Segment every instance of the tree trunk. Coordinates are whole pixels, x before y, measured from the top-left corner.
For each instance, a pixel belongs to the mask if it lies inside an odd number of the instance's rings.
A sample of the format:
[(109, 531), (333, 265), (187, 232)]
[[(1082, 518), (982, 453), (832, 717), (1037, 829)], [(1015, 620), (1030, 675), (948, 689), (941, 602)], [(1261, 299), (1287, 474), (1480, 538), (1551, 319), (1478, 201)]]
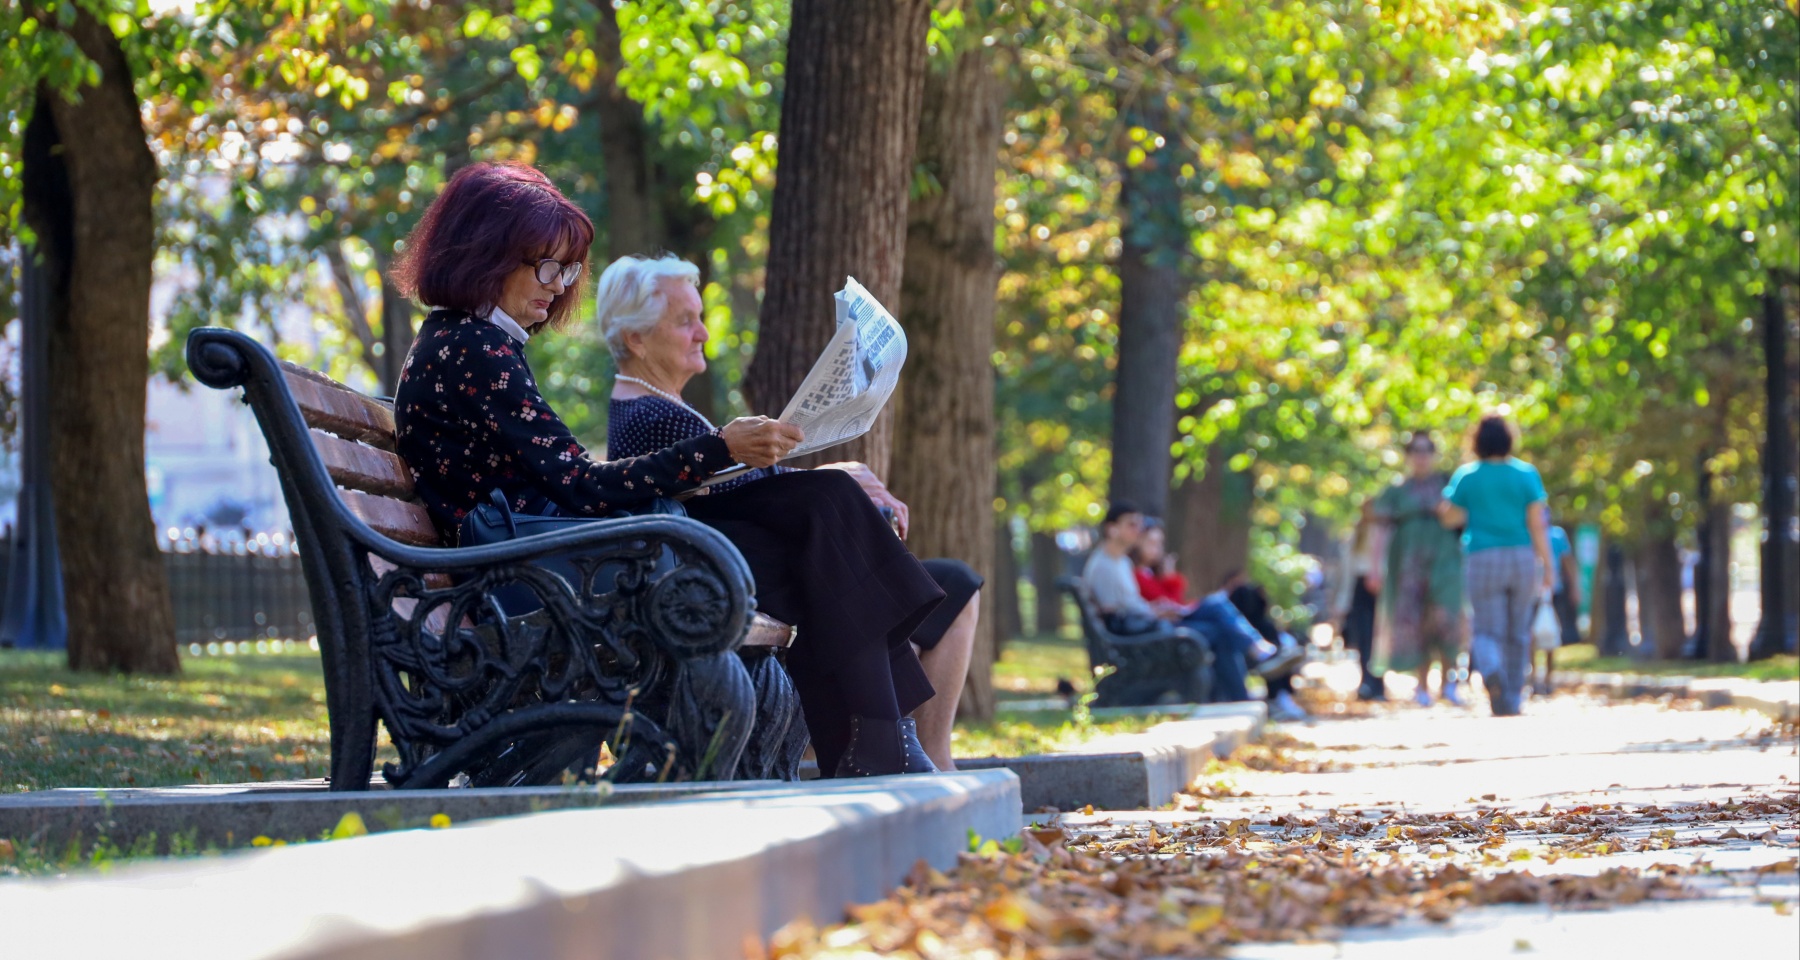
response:
[[(832, 295), (852, 275), (897, 316), (907, 232), (908, 194), (921, 105), (930, 4), (924, 0), (795, 0), (791, 16), (777, 170), (769, 233), (765, 294), (761, 309), (757, 349), (744, 378), (743, 392), (751, 413), (779, 414), (835, 330)], [(865, 436), (827, 451), (829, 460), (862, 460), (883, 478), (888, 474), (892, 411), (891, 405)]]
[(1672, 532), (1666, 529), (1667, 520), (1654, 520), (1638, 546), (1635, 562), (1638, 597), (1638, 613), (1642, 642), (1655, 659), (1664, 660), (1679, 658), (1687, 637), (1681, 605), (1682, 591), (1679, 552)]
[(1192, 590), (1201, 595), (1217, 590), (1229, 573), (1246, 569), (1249, 557), (1250, 512), (1254, 492), (1248, 475), (1229, 470), (1230, 453), (1217, 443), (1208, 450), (1205, 475), (1197, 479), (1191, 476), (1180, 483), (1174, 491), (1166, 537), (1169, 550), (1176, 552), (1178, 568), (1189, 581)]
[(1629, 632), (1626, 611), (1627, 585), (1629, 581), (1626, 558), (1622, 545), (1610, 537), (1604, 552), (1605, 561), (1602, 575), (1598, 578), (1604, 591), (1593, 631), (1601, 656), (1624, 656), (1630, 651)]
[[(965, 560), (986, 579), (994, 574), (992, 527), (995, 490), (993, 342), (998, 262), (994, 249), (994, 197), (1002, 128), (1003, 87), (986, 48), (978, 46), (959, 55), (948, 71), (932, 71), (925, 82), (917, 143), (917, 165), (935, 176), (938, 190), (914, 197), (909, 204), (900, 318), (908, 336), (910, 356), (895, 398), (890, 486), (911, 511), (909, 546), (917, 555)], [(979, 623), (967, 683), (987, 691), (963, 701), (975, 719), (992, 719), (993, 622), (985, 616)]]
[[(1152, 517), (1166, 516), (1172, 470), (1171, 440), (1175, 437), (1177, 365), (1182, 340), (1187, 286), (1180, 267), (1188, 239), (1175, 167), (1177, 163), (1171, 144), (1136, 166), (1124, 166), (1120, 197), (1122, 249), (1118, 265), (1120, 289), (1113, 412), (1113, 437), (1110, 498), (1128, 501)], [(1167, 129), (1166, 111), (1158, 103), (1126, 113), (1135, 123), (1152, 130)]]
[(1606, 655), (1607, 637), (1612, 624), (1609, 619), (1608, 560), (1610, 551), (1614, 548), (1612, 538), (1602, 534), (1595, 565), (1588, 587), (1588, 626), (1583, 641), (1594, 646), (1598, 655)]
[(617, 13), (609, 0), (593, 0), (597, 10), (594, 48), (601, 67), (595, 84), (596, 96), (591, 104), (599, 119), (606, 205), (606, 246), (608, 263), (629, 254), (653, 254), (659, 251), (666, 239), (649, 160), (649, 134), (641, 106), (618, 85), (618, 76), (624, 67)]
[(1695, 571), (1696, 597), (1696, 629), (1704, 640), (1703, 650), (1705, 658), (1714, 662), (1733, 663), (1738, 661), (1738, 651), (1733, 642), (1730, 603), (1730, 549), (1731, 505), (1708, 497), (1699, 531), (1702, 561)]
[(1788, 351), (1793, 338), (1787, 313), (1782, 301), (1780, 278), (1771, 274), (1764, 293), (1761, 330), (1765, 364), (1765, 436), (1762, 454), (1763, 480), (1761, 512), (1765, 522), (1761, 550), (1761, 617), (1756, 636), (1751, 643), (1750, 660), (1763, 659), (1790, 649), (1800, 611), (1793, 607), (1800, 571), (1795, 569), (1792, 536), (1796, 510), (1795, 415)]
[[(674, 181), (651, 160), (656, 134), (645, 116), (643, 106), (619, 86), (618, 79), (625, 66), (616, 11), (610, 0), (593, 0), (597, 9), (595, 48), (600, 68), (595, 97), (588, 104), (599, 117), (601, 138), (600, 151), (604, 168), (606, 263), (595, 265), (597, 273), (619, 258), (630, 255), (655, 256), (669, 251), (696, 264), (700, 271), (699, 285), (704, 292), (711, 271), (710, 240), (715, 224), (707, 210), (690, 202), (684, 190), (695, 171), (678, 171)], [(722, 418), (717, 374), (710, 369), (690, 379), (682, 391), (682, 398), (705, 417), (718, 423)]]
[(142, 124), (132, 79), (122, 48), (110, 30), (80, 6), (66, 31), (102, 74), (98, 86), (82, 88), (79, 101), (70, 101), (40, 86), (26, 138), (23, 215), (40, 237), (51, 287), (50, 394), (52, 474), (67, 603), (69, 664), (73, 669), (172, 674), (180, 672), (169, 591), (145, 491), (144, 450), (150, 293), (154, 247), (153, 195), (158, 173)]
[(995, 522), (995, 550), (994, 573), (984, 591), (993, 595), (995, 606), (993, 614), (995, 646), (997, 651), (1003, 649), (1007, 642), (1023, 635), (1023, 621), (1018, 589), (1019, 567), (1010, 526), (1005, 518), (996, 517)]
[(389, 279), (392, 257), (377, 251), (376, 264), (381, 280), (381, 339), (383, 349), (379, 371), (385, 394), (390, 397), (395, 394), (408, 352), (415, 336), (413, 303)]
[(1034, 634), (1041, 637), (1053, 637), (1059, 635), (1065, 622), (1065, 600), (1056, 582), (1066, 574), (1066, 556), (1057, 544), (1053, 533), (1032, 530), (1029, 541), (1030, 575), (1035, 588)]

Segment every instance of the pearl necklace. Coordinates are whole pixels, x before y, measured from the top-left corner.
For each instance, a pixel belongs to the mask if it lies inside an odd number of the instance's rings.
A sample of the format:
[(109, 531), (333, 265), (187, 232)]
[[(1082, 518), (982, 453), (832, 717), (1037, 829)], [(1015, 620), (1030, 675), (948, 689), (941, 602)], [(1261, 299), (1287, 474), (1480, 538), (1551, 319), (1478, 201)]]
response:
[(713, 431), (717, 429), (709, 419), (692, 407), (677, 395), (671, 394), (640, 378), (622, 374), (616, 374), (614, 379), (635, 384), (666, 400), (675, 404), (686, 410), (706, 424), (709, 431)]

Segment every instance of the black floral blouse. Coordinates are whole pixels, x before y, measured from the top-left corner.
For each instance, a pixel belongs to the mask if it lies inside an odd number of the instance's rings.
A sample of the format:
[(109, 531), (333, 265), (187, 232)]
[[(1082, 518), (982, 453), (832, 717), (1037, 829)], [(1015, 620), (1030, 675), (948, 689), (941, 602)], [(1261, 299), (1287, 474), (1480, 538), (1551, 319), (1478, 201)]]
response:
[(446, 542), (453, 544), (464, 516), (498, 487), (518, 512), (538, 512), (547, 501), (569, 514), (602, 515), (614, 509), (689, 490), (734, 461), (717, 432), (703, 433), (639, 457), (596, 463), (540, 395), (519, 343), (496, 325), (467, 314), (438, 309), (425, 320), (404, 365), (395, 400), (397, 451), (412, 473), (418, 493)]

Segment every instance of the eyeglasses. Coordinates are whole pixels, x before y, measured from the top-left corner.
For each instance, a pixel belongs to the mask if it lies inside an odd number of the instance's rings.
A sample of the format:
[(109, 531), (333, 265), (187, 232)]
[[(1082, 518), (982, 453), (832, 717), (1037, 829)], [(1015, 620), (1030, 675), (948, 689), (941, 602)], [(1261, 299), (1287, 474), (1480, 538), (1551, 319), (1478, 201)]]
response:
[(520, 262), (535, 267), (537, 280), (542, 284), (547, 285), (558, 279), (564, 287), (572, 286), (582, 273), (583, 265), (579, 260), (565, 265), (554, 259), (546, 258), (538, 261), (525, 260)]

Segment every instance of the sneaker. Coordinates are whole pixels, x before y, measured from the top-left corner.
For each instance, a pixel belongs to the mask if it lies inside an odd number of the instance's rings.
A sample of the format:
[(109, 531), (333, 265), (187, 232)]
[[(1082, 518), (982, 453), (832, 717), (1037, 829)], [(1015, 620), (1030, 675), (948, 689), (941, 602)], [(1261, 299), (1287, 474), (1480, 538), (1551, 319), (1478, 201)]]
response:
[(1414, 698), (1414, 702), (1421, 707), (1429, 707), (1433, 705), (1434, 701), (1428, 689), (1422, 684), (1417, 691)]
[(1271, 655), (1257, 661), (1251, 669), (1252, 674), (1266, 678), (1279, 677), (1291, 674), (1301, 666), (1305, 659), (1306, 652), (1302, 647), (1275, 648)]
[(1441, 697), (1447, 702), (1457, 707), (1464, 707), (1468, 705), (1460, 692), (1460, 686), (1455, 681), (1442, 685), (1441, 692)]
[(1278, 693), (1268, 701), (1268, 706), (1270, 719), (1283, 722), (1295, 722), (1307, 719), (1309, 715), (1292, 697), (1286, 690)]
[(1384, 685), (1378, 681), (1373, 683), (1363, 684), (1358, 688), (1358, 698), (1363, 701), (1370, 702), (1385, 702), (1387, 698)]

